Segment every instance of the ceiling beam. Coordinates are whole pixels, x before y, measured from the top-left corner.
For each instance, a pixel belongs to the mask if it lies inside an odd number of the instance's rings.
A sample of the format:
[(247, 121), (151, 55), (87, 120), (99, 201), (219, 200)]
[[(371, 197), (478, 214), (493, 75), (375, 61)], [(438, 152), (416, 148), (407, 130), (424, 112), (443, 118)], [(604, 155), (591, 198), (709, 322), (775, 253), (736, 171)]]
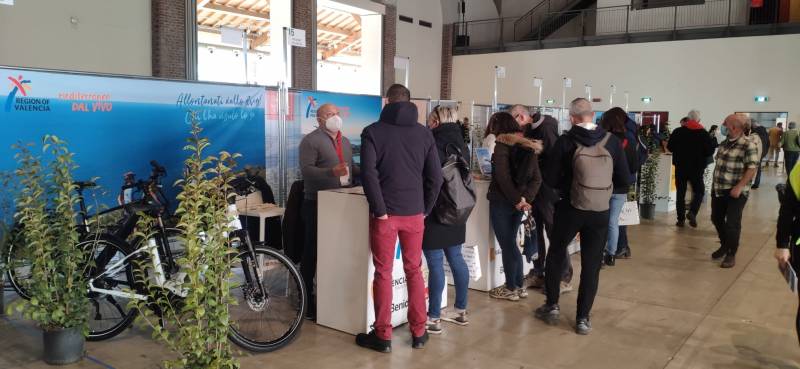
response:
[(351, 35), (353, 31), (348, 30), (343, 28), (329, 26), (327, 25), (318, 24), (316, 29), (320, 32), (323, 32), (347, 37)]
[(208, 3), (203, 6), (203, 9), (209, 10), (227, 15), (243, 17), (259, 20), (265, 20), (269, 21), (270, 17), (270, 12), (257, 12), (239, 8), (212, 3)]
[(200, 9), (204, 7), (204, 6), (210, 2), (210, 0), (198, 0), (197, 3), (197, 8)]
[(258, 36), (250, 42), (250, 48), (251, 50), (256, 49), (256, 48), (269, 42), (270, 37), (269, 36), (269, 32), (265, 32)]
[(346, 39), (336, 44), (338, 45), (332, 49), (324, 51), (322, 54), (322, 59), (325, 60), (335, 56), (345, 50), (349, 49), (361, 36), (361, 32), (357, 31), (352, 34)]

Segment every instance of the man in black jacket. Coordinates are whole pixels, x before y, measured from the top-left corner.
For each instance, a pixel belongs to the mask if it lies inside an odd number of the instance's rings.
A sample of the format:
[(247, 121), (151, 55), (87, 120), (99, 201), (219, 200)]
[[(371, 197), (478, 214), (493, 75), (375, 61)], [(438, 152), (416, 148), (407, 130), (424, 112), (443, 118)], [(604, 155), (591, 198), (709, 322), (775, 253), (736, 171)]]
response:
[[(609, 218), (608, 204), (611, 196), (611, 188), (629, 185), (630, 175), (621, 141), (592, 122), (594, 115), (590, 101), (579, 97), (570, 103), (570, 120), (573, 126), (567, 133), (559, 137), (550, 152), (544, 175), (545, 183), (560, 192), (561, 200), (555, 205), (554, 226), (550, 249), (547, 256), (545, 277), (547, 299), (546, 303), (535, 311), (536, 317), (552, 325), (558, 324), (560, 318), (559, 297), (559, 275), (567, 255), (567, 246), (580, 232), (581, 264), (582, 268), (578, 296), (576, 333), (584, 335), (591, 332), (590, 313), (598, 287), (600, 268), (608, 230)], [(577, 147), (593, 148), (605, 141), (604, 150), (611, 156), (611, 183), (608, 184), (607, 193), (592, 188), (591, 194), (597, 193), (603, 198), (592, 198), (593, 203), (606, 203), (605, 211), (580, 210), (571, 201), (578, 184), (573, 184), (573, 180), (594, 173), (580, 173), (573, 169)], [(576, 201), (587, 200), (580, 196)], [(587, 192), (575, 192), (583, 196)]]
[[(769, 135), (766, 128), (758, 123), (756, 120), (752, 120), (751, 125), (751, 131), (758, 136), (762, 148), (761, 153), (761, 157), (762, 163), (765, 156), (766, 158), (769, 148)], [(755, 189), (759, 188), (761, 179), (762, 166), (760, 162), (755, 179), (751, 189)]]
[[(550, 237), (553, 231), (553, 220), (555, 204), (558, 200), (558, 193), (543, 182), (533, 203), (533, 216), (537, 225), (536, 234), (538, 247), (538, 257), (534, 262), (534, 267), (525, 279), (525, 285), (532, 288), (544, 288), (544, 280), (546, 254), (545, 239), (545, 230)], [(519, 104), (513, 106), (510, 111), (512, 115), (522, 127), (526, 138), (541, 141), (543, 148), (542, 153), (538, 155), (538, 161), (540, 172), (544, 171), (548, 157), (548, 153), (552, 148), (558, 138), (558, 121), (551, 116), (542, 114), (538, 112), (531, 116), (528, 108)], [(567, 257), (561, 277), (561, 283), (560, 290), (562, 294), (573, 290), (571, 283), (573, 271), (571, 260)]]
[(424, 219), (432, 210), (443, 182), (441, 167), (434, 138), (430, 130), (417, 122), (418, 114), (416, 105), (410, 102), (410, 92), (403, 85), (392, 85), (387, 92), (388, 104), (384, 107), (379, 121), (368, 126), (362, 131), (361, 164), (362, 180), (371, 215), (369, 227), (371, 249), (375, 269), (373, 287), (375, 316), (374, 331), (356, 336), (356, 343), (360, 346), (386, 353), (391, 352), (392, 273), (396, 242), (399, 237), (408, 292), (408, 318), (413, 348), (423, 348), (428, 338), (426, 330), (427, 310), (421, 264)]
[[(699, 122), (700, 118), (699, 111), (691, 110), (681, 127), (677, 128), (671, 133), (667, 147), (672, 153), (672, 162), (675, 167), (676, 195), (677, 221), (676, 226), (684, 227), (687, 217), (691, 227), (697, 227), (697, 215), (700, 209), (705, 191), (705, 186), (703, 178), (704, 172), (708, 162), (707, 158), (713, 154), (714, 150), (713, 142), (710, 135)], [(691, 183), (693, 194), (688, 214), (686, 211), (685, 196), (686, 198), (687, 183)]]

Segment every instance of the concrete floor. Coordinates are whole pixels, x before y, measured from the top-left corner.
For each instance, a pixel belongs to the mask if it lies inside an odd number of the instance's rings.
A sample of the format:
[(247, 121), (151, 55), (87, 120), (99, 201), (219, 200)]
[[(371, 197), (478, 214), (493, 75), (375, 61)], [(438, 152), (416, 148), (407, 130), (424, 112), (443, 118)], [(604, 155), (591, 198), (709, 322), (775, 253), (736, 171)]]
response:
[[(753, 193), (747, 205), (743, 222), (742, 242), (735, 269), (724, 270), (708, 257), (717, 246), (716, 235), (710, 222), (708, 203), (702, 211), (699, 229), (674, 228), (674, 214), (660, 215), (658, 219), (630, 229), (633, 259), (619, 261), (617, 266), (602, 271), (600, 289), (593, 312), (594, 332), (589, 336), (576, 336), (572, 330), (576, 293), (566, 294), (562, 300), (563, 318), (561, 325), (550, 327), (534, 319), (530, 311), (543, 302), (544, 297), (537, 293), (517, 303), (492, 300), (484, 293), (470, 292), (471, 325), (467, 327), (446, 326), (446, 333), (432, 339), (424, 350), (410, 350), (410, 333), (403, 327), (395, 331), (394, 352), (388, 356), (356, 347), (351, 336), (307, 323), (296, 341), (279, 352), (259, 355), (241, 354), (242, 368), (459, 368), (554, 368), (674, 369), (681, 368), (772, 368), (779, 369), (800, 368), (800, 352), (793, 326), (797, 299), (787, 288), (772, 257), (778, 205), (773, 186), (786, 179), (770, 169), (761, 188)], [(158, 368), (169, 353), (150, 337), (147, 329), (135, 328), (111, 341), (87, 344), (89, 358), (68, 368)], [(37, 331), (28, 323), (16, 316), (0, 319), (0, 368), (47, 368), (39, 359), (41, 342)]]

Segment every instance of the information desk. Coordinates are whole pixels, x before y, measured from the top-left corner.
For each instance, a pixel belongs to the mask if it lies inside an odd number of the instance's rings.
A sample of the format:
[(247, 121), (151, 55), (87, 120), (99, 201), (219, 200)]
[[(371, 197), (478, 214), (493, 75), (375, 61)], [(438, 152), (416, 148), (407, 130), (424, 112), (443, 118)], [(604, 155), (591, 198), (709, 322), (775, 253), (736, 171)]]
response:
[[(374, 322), (374, 313), (372, 287), (374, 272), (368, 234), (369, 216), (368, 204), (361, 187), (318, 192), (318, 251), (317, 274), (317, 324), (352, 334), (367, 333)], [(392, 324), (394, 328), (407, 322), (408, 299), (406, 283), (400, 251), (396, 246), (393, 274), (393, 291)], [(442, 294), (442, 307), (447, 306), (447, 288)], [(427, 287), (427, 267), (423, 260), (422, 268)]]

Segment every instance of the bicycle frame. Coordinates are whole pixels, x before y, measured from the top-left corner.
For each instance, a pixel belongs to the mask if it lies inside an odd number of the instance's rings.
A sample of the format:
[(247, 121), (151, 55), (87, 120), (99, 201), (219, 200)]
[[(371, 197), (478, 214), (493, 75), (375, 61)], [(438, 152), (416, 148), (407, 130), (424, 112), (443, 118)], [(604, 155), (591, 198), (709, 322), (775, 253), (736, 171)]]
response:
[[(139, 294), (134, 291), (125, 292), (99, 288), (94, 285), (95, 280), (110, 275), (116, 274), (124, 270), (127, 261), (138, 255), (146, 253), (150, 256), (152, 272), (155, 285), (164, 288), (181, 297), (185, 297), (189, 291), (181, 289), (164, 269), (160, 254), (159, 246), (154, 238), (149, 238), (146, 244), (109, 266), (99, 275), (89, 280), (88, 285), (88, 292), (101, 293), (117, 297), (132, 298), (139, 300), (147, 300), (148, 296)], [(237, 248), (241, 251), (256, 255), (247, 233), (242, 231), (242, 226), (239, 220), (236, 205), (229, 205), (228, 212), (231, 219), (229, 225), (233, 230), (228, 236), (235, 234), (240, 238), (244, 237)], [(263, 298), (268, 298), (263, 286), (255, 257), (251, 257), (249, 263), (241, 261), (246, 282), (256, 281), (256, 285)], [(163, 224), (160, 230), (163, 242), (162, 243), (166, 256), (170, 261), (170, 265), (174, 261), (169, 249), (168, 239), (163, 231)], [(241, 247), (243, 242), (246, 248)]]

